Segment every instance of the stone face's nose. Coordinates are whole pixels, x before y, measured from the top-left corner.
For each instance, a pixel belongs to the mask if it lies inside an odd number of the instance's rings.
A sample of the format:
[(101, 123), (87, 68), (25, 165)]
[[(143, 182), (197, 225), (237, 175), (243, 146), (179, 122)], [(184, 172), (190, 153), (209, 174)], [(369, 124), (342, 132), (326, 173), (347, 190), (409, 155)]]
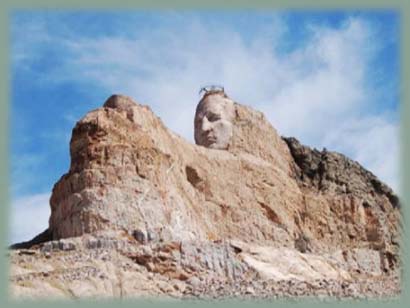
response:
[(202, 125), (201, 127), (203, 131), (209, 131), (211, 129), (211, 125), (209, 121), (205, 115), (202, 120)]

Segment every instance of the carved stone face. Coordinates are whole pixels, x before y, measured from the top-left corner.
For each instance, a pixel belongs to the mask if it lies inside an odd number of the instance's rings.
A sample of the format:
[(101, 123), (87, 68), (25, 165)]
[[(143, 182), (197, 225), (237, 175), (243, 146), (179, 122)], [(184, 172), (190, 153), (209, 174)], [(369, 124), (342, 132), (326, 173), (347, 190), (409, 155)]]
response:
[(232, 121), (234, 117), (234, 105), (232, 101), (220, 94), (211, 94), (204, 97), (197, 106), (195, 117), (195, 131), (194, 135), (196, 144), (209, 148), (216, 149), (227, 149), (233, 132), (233, 126)]

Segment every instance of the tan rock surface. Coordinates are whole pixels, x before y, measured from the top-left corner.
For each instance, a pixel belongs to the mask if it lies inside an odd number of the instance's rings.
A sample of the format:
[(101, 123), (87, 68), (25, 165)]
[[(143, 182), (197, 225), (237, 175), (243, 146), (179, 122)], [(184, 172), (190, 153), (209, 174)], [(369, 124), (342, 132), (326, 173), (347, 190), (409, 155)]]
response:
[[(29, 295), (44, 282), (44, 289), (55, 288), (52, 294), (71, 297), (94, 296), (148, 296), (156, 294), (179, 297), (198, 294), (231, 294), (200, 288), (207, 281), (246, 282), (248, 274), (258, 280), (269, 280), (277, 288), (281, 281), (334, 281), (338, 285), (358, 282), (357, 270), (370, 279), (362, 283), (372, 283), (373, 276), (380, 280), (392, 275), (398, 278), (400, 216), (398, 199), (390, 189), (358, 164), (337, 153), (310, 149), (292, 138), (281, 138), (262, 113), (236, 103), (232, 139), (227, 150), (211, 149), (192, 144), (168, 130), (148, 107), (136, 103), (126, 96), (112, 96), (101, 108), (91, 111), (75, 125), (70, 144), (71, 163), (69, 171), (55, 184), (50, 202), (51, 211), (48, 234), (56, 241), (40, 244), (43, 253), (32, 256), (12, 254), (12, 283), (15, 296)], [(71, 272), (75, 269), (86, 278), (55, 278), (57, 287), (39, 273), (52, 273), (65, 269)], [(250, 285), (230, 287), (233, 293), (270, 296)], [(99, 261), (101, 256), (92, 252), (105, 243), (109, 261)], [(189, 282), (190, 277), (203, 278), (194, 288)], [(396, 294), (399, 290), (396, 284), (382, 291)], [(200, 250), (183, 255), (184, 245)], [(111, 243), (99, 235), (113, 233)], [(336, 288), (336, 296), (352, 296)], [(43, 255), (47, 249), (51, 251), (48, 259)], [(141, 254), (142, 248), (154, 251)], [(191, 265), (184, 267), (185, 256)], [(92, 245), (88, 236), (97, 238)], [(191, 243), (204, 243), (199, 248)], [(202, 263), (194, 258), (208, 259)], [(294, 294), (288, 290), (284, 294)]]

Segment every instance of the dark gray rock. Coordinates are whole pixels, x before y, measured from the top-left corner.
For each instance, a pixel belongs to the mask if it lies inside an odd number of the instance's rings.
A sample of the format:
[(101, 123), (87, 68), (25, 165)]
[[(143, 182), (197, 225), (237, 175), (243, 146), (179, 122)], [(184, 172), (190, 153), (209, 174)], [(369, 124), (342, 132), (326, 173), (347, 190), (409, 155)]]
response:
[(348, 158), (342, 154), (325, 150), (320, 151), (301, 144), (296, 138), (290, 137), (282, 137), (288, 146), (296, 164), (294, 169), (295, 175), (301, 184), (306, 184), (315, 186), (318, 190), (327, 191), (330, 189), (334, 189), (336, 193), (350, 193), (360, 196), (367, 193), (374, 193), (384, 195), (388, 198), (394, 208), (400, 206), (398, 197), (388, 186), (380, 181), (374, 174), (362, 167), (359, 163)]

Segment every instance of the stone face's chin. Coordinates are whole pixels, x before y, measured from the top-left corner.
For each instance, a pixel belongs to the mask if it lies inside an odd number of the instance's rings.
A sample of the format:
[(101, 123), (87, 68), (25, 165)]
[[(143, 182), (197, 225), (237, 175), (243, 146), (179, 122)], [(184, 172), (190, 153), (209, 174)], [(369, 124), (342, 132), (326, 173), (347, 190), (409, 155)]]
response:
[(221, 144), (217, 142), (213, 142), (211, 143), (206, 146), (207, 148), (216, 149), (221, 149), (219, 150), (227, 149), (227, 145), (225, 144)]

